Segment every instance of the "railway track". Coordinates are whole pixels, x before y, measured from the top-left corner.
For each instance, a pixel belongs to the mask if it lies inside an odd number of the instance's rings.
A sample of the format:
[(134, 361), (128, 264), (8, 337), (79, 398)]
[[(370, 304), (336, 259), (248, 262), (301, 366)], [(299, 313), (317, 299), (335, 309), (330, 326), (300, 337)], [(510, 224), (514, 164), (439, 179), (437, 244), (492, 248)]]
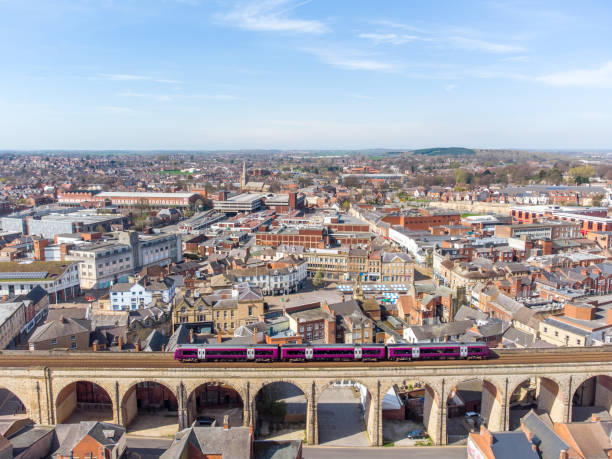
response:
[(0, 368), (46, 367), (51, 368), (119, 368), (123, 369), (136, 368), (250, 368), (263, 369), (271, 367), (278, 368), (298, 368), (302, 369), (313, 368), (343, 368), (361, 366), (386, 368), (393, 367), (487, 366), (496, 365), (543, 364), (565, 363), (612, 362), (612, 348), (604, 347), (600, 348), (571, 348), (548, 350), (492, 350), (492, 358), (487, 360), (446, 360), (403, 362), (388, 361), (372, 362), (341, 361), (335, 362), (268, 362), (264, 363), (248, 362), (215, 362), (183, 363), (176, 361), (171, 353), (106, 353), (52, 352), (4, 351), (0, 354)]

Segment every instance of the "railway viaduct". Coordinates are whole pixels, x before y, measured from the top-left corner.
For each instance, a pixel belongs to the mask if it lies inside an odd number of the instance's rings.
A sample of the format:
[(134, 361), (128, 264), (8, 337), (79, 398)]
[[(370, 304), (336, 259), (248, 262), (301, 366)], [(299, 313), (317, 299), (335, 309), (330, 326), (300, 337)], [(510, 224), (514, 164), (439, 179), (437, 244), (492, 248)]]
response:
[(0, 387), (8, 389), (21, 400), (30, 418), (39, 424), (50, 425), (63, 422), (76, 406), (75, 383), (83, 381), (95, 384), (106, 391), (112, 402), (112, 422), (127, 426), (133, 418), (136, 407), (135, 387), (140, 383), (151, 382), (163, 385), (177, 398), (179, 427), (189, 426), (195, 416), (194, 392), (205, 382), (232, 387), (243, 400), (243, 425), (254, 426), (257, 416), (255, 399), (259, 391), (268, 384), (281, 381), (293, 384), (303, 392), (306, 400), (306, 431), (308, 444), (319, 444), (317, 405), (322, 393), (335, 382), (351, 380), (367, 388), (366, 406), (364, 416), (370, 443), (374, 445), (382, 445), (382, 399), (390, 387), (410, 381), (421, 381), (425, 389), (423, 421), (434, 444), (446, 444), (447, 401), (456, 386), (465, 381), (477, 379), (482, 381), (481, 413), (491, 431), (508, 430), (510, 421), (510, 403), (512, 395), (525, 381), (536, 379), (539, 385), (538, 408), (545, 410), (555, 422), (569, 422), (572, 418), (572, 401), (578, 388), (589, 379), (597, 382), (590, 386), (591, 396), (598, 406), (612, 408), (612, 348), (497, 351), (497, 358), (484, 361), (375, 362), (280, 363), (212, 363), (186, 364), (174, 361), (171, 355), (159, 353), (53, 353), (6, 351), (0, 353)]

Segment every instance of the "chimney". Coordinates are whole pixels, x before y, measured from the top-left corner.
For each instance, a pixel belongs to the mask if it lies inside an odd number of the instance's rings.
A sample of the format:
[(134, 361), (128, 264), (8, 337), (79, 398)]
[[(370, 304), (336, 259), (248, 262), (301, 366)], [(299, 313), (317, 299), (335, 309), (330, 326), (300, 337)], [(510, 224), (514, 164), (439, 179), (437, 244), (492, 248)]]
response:
[(224, 430), (229, 430), (229, 415), (224, 415), (223, 420), (223, 426)]
[(590, 420), (592, 422), (600, 422), (601, 420), (601, 418), (595, 414), (592, 414)]
[(98, 352), (99, 348), (99, 344), (98, 340), (95, 340), (93, 343), (92, 348), (93, 352)]
[(559, 459), (568, 459), (568, 454), (567, 450), (561, 450), (559, 455)]
[(484, 425), (480, 425), (480, 434), (486, 444), (491, 445), (493, 444), (493, 438), (492, 434), (488, 431)]
[(141, 348), (141, 345), (140, 340), (137, 340), (135, 344), (135, 350), (136, 352), (140, 352)]
[(166, 352), (166, 345), (164, 344), (162, 344), (161, 348), (161, 352)]
[(189, 341), (190, 343), (194, 343), (194, 332), (193, 328), (190, 328), (189, 333)]
[(217, 339), (220, 344), (222, 341), (222, 333), (219, 331), (217, 335)]
[(532, 443), (531, 447), (534, 452), (537, 452), (537, 445), (533, 444)]

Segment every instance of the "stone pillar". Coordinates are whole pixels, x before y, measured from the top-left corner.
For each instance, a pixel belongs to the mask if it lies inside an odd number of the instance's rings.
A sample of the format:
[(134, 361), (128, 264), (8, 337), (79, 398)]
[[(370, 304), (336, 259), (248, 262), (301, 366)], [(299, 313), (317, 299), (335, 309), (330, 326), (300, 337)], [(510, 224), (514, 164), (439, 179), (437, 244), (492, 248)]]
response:
[(177, 394), (178, 412), (178, 420), (179, 430), (186, 429), (189, 425), (189, 416), (187, 402), (185, 392), (185, 387), (182, 380), (177, 387), (176, 394)]
[[(565, 400), (566, 402), (564, 408), (563, 417), (564, 421), (562, 422), (568, 423), (572, 421), (573, 397), (575, 388), (574, 388), (572, 375), (569, 375), (568, 380), (566, 387), (566, 396)], [(561, 394), (559, 394), (559, 398), (561, 398)], [(552, 419), (552, 413), (551, 416)]]
[(438, 439), (437, 443), (434, 439), (434, 443), (438, 445), (445, 445), (448, 443), (447, 434), (447, 395), (445, 385), (445, 380), (442, 378), (441, 385), (439, 407), (439, 417), (437, 421), (438, 427)]
[[(555, 381), (545, 378), (539, 378), (538, 409), (548, 412), (553, 422), (567, 422), (569, 415), (570, 417), (569, 408), (571, 407), (571, 403), (568, 404), (567, 401), (562, 399), (561, 390)], [(571, 392), (571, 389), (567, 392)]]
[(306, 395), (307, 400), (306, 425), (306, 433), (307, 443), (310, 445), (315, 445), (319, 444), (318, 435), (317, 402), (316, 401), (316, 386), (313, 380), (310, 393)]
[[(251, 414), (255, 401), (251, 394), (250, 382), (248, 380), (245, 387), (243, 405), (243, 426), (252, 426)], [(255, 428), (255, 426), (252, 427)]]
[(112, 422), (118, 425), (122, 425), (123, 419), (122, 420), (121, 400), (119, 388), (119, 382), (115, 381), (112, 392), (110, 395), (113, 402), (113, 420)]
[(382, 446), (382, 419), (381, 386), (380, 381), (377, 381), (375, 386), (372, 391), (368, 390), (369, 406), (364, 407), (367, 412), (366, 427), (370, 441), (371, 446)]
[(499, 432), (504, 430), (504, 408), (503, 395), (497, 387), (491, 383), (485, 380), (483, 382), (481, 404), (481, 414), (484, 420), (486, 421), (488, 429), (493, 432)]

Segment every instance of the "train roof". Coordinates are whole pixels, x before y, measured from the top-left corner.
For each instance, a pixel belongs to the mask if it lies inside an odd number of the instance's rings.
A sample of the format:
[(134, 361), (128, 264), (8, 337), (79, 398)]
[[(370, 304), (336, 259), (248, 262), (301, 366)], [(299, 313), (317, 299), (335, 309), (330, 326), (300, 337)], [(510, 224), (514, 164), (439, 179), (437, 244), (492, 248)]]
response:
[(279, 346), (272, 344), (224, 344), (182, 344), (176, 347), (181, 349), (198, 348), (242, 348), (240, 347), (247, 348), (276, 348)]
[(378, 343), (342, 343), (320, 344), (310, 344), (306, 343), (300, 344), (290, 343), (292, 344), (284, 344), (280, 346), (283, 348), (300, 347), (308, 347), (319, 348), (326, 347), (324, 348), (345, 347), (378, 347), (382, 348), (386, 345)]
[(486, 343), (472, 343), (450, 342), (445, 343), (403, 343), (387, 344), (386, 346), (390, 348), (399, 347), (439, 347), (437, 348), (464, 346), (472, 347), (475, 346), (479, 347), (486, 346)]

